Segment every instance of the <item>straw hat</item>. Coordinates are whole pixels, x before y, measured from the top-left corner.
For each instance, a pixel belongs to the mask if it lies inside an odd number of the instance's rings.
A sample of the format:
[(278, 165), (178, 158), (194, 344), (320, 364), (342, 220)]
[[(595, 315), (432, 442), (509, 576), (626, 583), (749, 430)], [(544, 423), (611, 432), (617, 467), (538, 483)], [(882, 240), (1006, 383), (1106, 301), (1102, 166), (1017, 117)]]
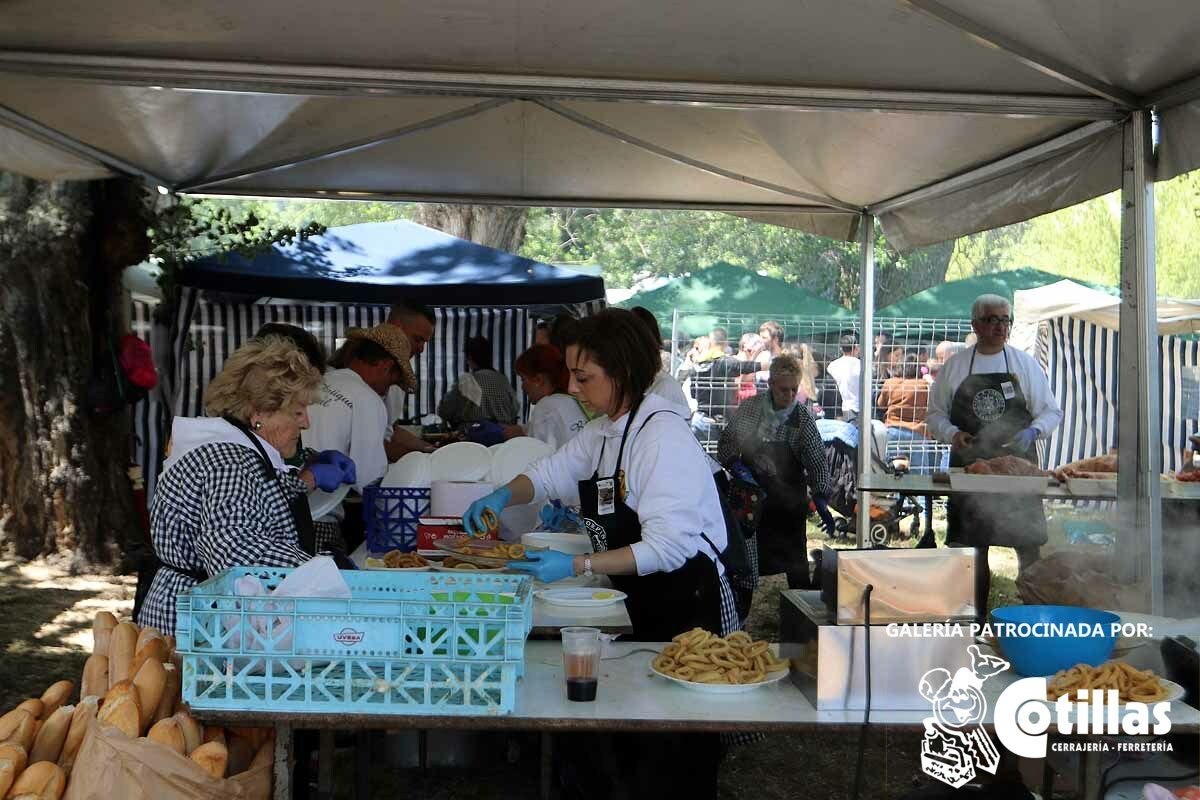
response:
[(411, 345), (407, 336), (402, 329), (389, 323), (382, 323), (371, 328), (348, 328), (346, 335), (348, 339), (363, 339), (374, 342), (382, 347), (394, 358), (401, 373), (400, 387), (407, 392), (413, 392), (417, 387), (417, 381), (411, 365)]

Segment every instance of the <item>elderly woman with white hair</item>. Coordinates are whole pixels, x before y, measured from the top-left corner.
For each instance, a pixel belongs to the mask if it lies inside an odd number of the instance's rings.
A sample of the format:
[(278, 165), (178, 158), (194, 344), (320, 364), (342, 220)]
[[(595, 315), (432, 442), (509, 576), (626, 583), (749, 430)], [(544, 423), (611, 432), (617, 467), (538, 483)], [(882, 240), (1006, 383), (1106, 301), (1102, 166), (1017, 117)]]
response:
[(731, 503), (744, 531), (756, 531), (746, 539), (754, 576), (749, 584), (744, 581), (734, 588), (740, 614), (750, 598), (758, 574), (787, 573), (790, 588), (806, 588), (809, 584), (806, 531), (810, 494), (827, 533), (833, 534), (833, 519), (828, 509), (831, 478), (821, 438), (811, 412), (798, 400), (803, 369), (794, 357), (784, 354), (773, 359), (769, 368), (768, 391), (743, 402), (719, 438), (717, 460), (734, 475)]
[(208, 417), (174, 419), (169, 455), (157, 486), (151, 514), (151, 538), (159, 565), (135, 614), (138, 624), (152, 626), (167, 634), (174, 633), (176, 595), (232, 566), (295, 567), (310, 558), (314, 549), (314, 524), (308, 512), (307, 492), (315, 487), (328, 491), (355, 480), (354, 462), (336, 450), (321, 453), (299, 472), (284, 462), (296, 454), (302, 430), (308, 427), (307, 407), (321, 383), (321, 375), (294, 342), (277, 335), (253, 339), (235, 352), (207, 388), (204, 405)]
[[(978, 341), (950, 357), (941, 368), (930, 392), (926, 421), (929, 435), (951, 446), (950, 467), (964, 467), (981, 460), (1010, 454), (1037, 463), (1036, 441), (1046, 438), (1061, 422), (1063, 415), (1040, 365), (1030, 355), (1006, 344), (1013, 321), (1009, 300), (988, 293), (977, 298), (972, 309), (972, 327)], [(986, 618), (990, 578), (987, 549), (991, 546), (1015, 547), (1020, 568), (1038, 559), (1040, 546), (1047, 540), (1046, 521), (1041, 502), (1014, 501), (1011, 496), (955, 494), (948, 499), (947, 541), (977, 548), (976, 584), (976, 612), (980, 619)]]

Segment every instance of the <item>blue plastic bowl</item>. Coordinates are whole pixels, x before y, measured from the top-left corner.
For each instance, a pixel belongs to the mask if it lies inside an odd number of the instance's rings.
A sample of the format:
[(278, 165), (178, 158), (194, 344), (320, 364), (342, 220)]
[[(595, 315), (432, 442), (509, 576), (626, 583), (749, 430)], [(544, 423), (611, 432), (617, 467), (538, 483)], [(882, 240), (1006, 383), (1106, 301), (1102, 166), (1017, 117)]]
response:
[(1007, 633), (1002, 626), (996, 630), (996, 638), (1003, 655), (1011, 664), (1014, 671), (1028, 677), (1048, 676), (1081, 663), (1096, 667), (1110, 658), (1118, 637), (1112, 632), (1112, 624), (1120, 621), (1120, 617), (1110, 612), (1078, 607), (1041, 605), (1025, 605), (999, 608), (992, 611), (991, 618), (994, 624), (1051, 623), (1065, 626), (1074, 623), (1077, 628), (1084, 624), (1094, 629), (1097, 624), (1102, 627), (1103, 635), (1091, 636), (1057, 636)]

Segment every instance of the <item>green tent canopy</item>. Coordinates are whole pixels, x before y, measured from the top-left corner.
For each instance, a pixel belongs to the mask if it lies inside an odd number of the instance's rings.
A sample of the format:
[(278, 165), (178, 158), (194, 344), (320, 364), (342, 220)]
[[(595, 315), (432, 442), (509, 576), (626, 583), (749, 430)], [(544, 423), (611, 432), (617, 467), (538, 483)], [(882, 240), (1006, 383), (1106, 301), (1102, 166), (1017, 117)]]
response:
[(676, 279), (655, 289), (637, 294), (616, 305), (625, 308), (644, 306), (654, 314), (666, 336), (670, 335), (674, 311), (680, 311), (680, 333), (696, 336), (708, 333), (714, 325), (725, 324), (732, 318), (745, 316), (755, 328), (760, 320), (771, 318), (852, 318), (849, 311), (802, 288), (775, 278), (761, 276), (749, 269), (721, 262)]
[[(995, 294), (1006, 298), (1012, 304), (1015, 291), (1040, 287), (1063, 280), (1064, 276), (1052, 274), (1030, 267), (1024, 267), (1013, 270), (991, 273), (943, 283), (912, 295), (876, 311), (876, 316), (890, 318), (933, 319), (966, 319), (970, 317), (971, 307), (977, 297), (984, 294)], [(1088, 283), (1072, 278), (1075, 282), (1115, 295), (1119, 294), (1117, 288)]]

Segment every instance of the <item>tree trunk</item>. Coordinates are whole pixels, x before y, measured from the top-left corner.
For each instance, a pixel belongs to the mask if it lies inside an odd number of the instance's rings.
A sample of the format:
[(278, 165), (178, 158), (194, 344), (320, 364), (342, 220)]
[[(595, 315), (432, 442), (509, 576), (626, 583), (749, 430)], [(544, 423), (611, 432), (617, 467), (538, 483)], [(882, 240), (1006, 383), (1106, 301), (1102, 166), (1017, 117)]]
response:
[(85, 183), (44, 183), (16, 177), (0, 210), (0, 548), (25, 559), (54, 553), (70, 554), (73, 567), (119, 563), (127, 542), (139, 535), (128, 474), (132, 436), (130, 407), (108, 413), (94, 413), (88, 398), (97, 366), (112, 363), (107, 340), (115, 331), (122, 269), (145, 258), (147, 218), (139, 185), (124, 179)]
[(417, 207), (415, 222), (472, 242), (512, 253), (518, 252), (524, 241), (526, 220), (528, 209), (524, 207), (469, 205), (421, 204)]

